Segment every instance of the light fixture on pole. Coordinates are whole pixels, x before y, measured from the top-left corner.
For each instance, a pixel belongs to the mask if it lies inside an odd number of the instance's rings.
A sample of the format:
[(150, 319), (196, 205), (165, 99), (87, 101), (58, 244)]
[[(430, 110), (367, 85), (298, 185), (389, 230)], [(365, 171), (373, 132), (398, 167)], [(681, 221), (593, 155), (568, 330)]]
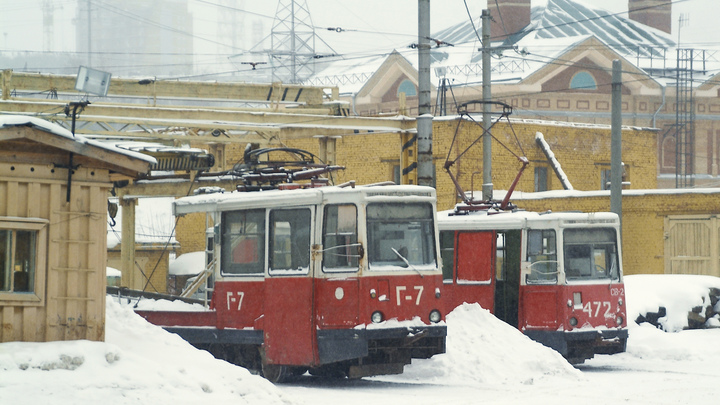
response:
[[(100, 71), (80, 65), (75, 84), (75, 89), (81, 92), (93, 94), (103, 97), (107, 95), (109, 89), (111, 74), (107, 72)], [(77, 102), (72, 102), (65, 106), (65, 112), (66, 116), (71, 115), (72, 121), (71, 128), (71, 132), (74, 138), (75, 136), (76, 117), (79, 109), (81, 112), (86, 106), (90, 104), (89, 100), (85, 99)], [(67, 192), (65, 201), (70, 202), (72, 172), (76, 168), (73, 164), (74, 153), (70, 152), (69, 156)]]

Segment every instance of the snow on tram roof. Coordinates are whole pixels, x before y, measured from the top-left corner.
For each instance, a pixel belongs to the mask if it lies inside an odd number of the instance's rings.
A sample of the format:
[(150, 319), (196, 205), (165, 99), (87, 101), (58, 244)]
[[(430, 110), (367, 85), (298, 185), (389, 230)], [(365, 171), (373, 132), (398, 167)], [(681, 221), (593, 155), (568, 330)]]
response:
[(556, 221), (562, 221), (566, 223), (570, 223), (574, 221), (580, 221), (584, 223), (592, 222), (605, 223), (615, 223), (619, 221), (617, 214), (610, 212), (593, 212), (589, 213), (577, 212), (555, 212), (509, 211), (492, 211), (488, 212), (487, 210), (473, 211), (466, 214), (455, 214), (455, 210), (438, 211), (438, 226), (440, 230), (457, 229), (477, 229), (478, 227), (490, 229), (517, 229), (527, 222), (530, 221), (536, 222), (543, 221), (551, 222)]
[(436, 196), (435, 188), (430, 187), (411, 185), (390, 185), (374, 186), (368, 185), (351, 187), (327, 186), (323, 187), (289, 190), (273, 190), (204, 194), (180, 198), (174, 201), (173, 206), (174, 215), (198, 212), (209, 212), (239, 209), (247, 209), (318, 204), (324, 201), (331, 202), (336, 199), (340, 202), (349, 200), (345, 197), (349, 194), (357, 194), (359, 200), (371, 201), (378, 197), (384, 200), (395, 197), (402, 198), (404, 202), (413, 199), (425, 201), (431, 199), (434, 203)]

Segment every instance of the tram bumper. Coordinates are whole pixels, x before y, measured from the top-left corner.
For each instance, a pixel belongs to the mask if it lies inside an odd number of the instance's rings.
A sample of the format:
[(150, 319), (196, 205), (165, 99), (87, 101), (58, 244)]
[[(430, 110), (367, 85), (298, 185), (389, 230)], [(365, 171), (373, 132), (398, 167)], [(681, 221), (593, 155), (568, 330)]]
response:
[(335, 329), (317, 330), (318, 353), (321, 364), (327, 364), (346, 360), (361, 359), (365, 362), (374, 362), (393, 361), (390, 357), (399, 355), (409, 363), (410, 358), (428, 358), (436, 354), (444, 353), (447, 333), (447, 327), (443, 325), (430, 325), (424, 326), (366, 329)]
[(606, 329), (602, 330), (551, 331), (535, 330), (528, 330), (524, 331), (525, 335), (538, 342), (557, 351), (572, 364), (579, 364), (583, 362), (587, 359), (593, 358), (595, 354), (612, 354), (625, 352), (628, 335), (628, 329)]

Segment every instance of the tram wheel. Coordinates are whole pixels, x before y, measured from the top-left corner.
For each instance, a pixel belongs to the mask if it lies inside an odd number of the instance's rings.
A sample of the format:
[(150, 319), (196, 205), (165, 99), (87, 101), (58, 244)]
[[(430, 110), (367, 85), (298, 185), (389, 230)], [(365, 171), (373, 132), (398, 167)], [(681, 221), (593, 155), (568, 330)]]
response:
[(271, 364), (266, 364), (264, 361), (262, 364), (262, 376), (269, 381), (273, 383), (281, 383), (286, 381), (292, 374), (290, 369), (288, 366)]

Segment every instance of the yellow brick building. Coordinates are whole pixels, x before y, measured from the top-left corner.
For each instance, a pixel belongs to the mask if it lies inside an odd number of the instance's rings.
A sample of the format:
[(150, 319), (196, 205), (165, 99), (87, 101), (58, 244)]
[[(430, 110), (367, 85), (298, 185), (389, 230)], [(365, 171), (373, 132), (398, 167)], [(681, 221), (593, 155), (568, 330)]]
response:
[[(573, 197), (547, 198), (558, 193), (532, 193), (538, 187), (537, 168), (544, 168), (547, 175), (546, 189), (551, 190), (562, 190), (562, 184), (554, 174), (548, 159), (536, 142), (537, 133), (542, 134), (575, 190), (600, 191), (603, 171), (610, 168), (610, 126), (586, 125), (536, 121), (499, 122), (493, 129), (492, 177), (495, 190), (505, 190), (510, 186), (521, 166), (516, 156), (526, 156), (530, 162), (519, 182), (515, 202), (525, 209), (538, 211), (553, 210), (609, 211), (609, 192), (597, 192), (588, 196), (575, 192)], [(334, 143), (332, 163), (345, 166), (345, 170), (335, 173), (333, 179), (336, 184), (354, 179), (359, 185), (386, 181), (399, 181), (401, 145), (401, 136), (383, 133), (360, 135), (350, 133), (345, 135), (331, 138), (315, 137), (284, 141), (282, 145), (306, 150), (326, 159), (326, 146), (328, 142)], [(447, 172), (443, 169), (447, 159), (458, 160), (450, 167), (465, 191), (479, 190), (482, 180), (482, 141), (463, 152), (482, 135), (482, 127), (471, 121), (454, 118), (435, 120), (433, 126), (433, 153), (436, 170), (436, 187), (438, 194), (438, 210), (450, 209), (458, 202), (456, 190)], [(625, 206), (625, 264), (628, 274), (663, 271), (663, 217), (658, 214), (662, 199), (652, 199), (644, 193), (633, 197)], [(638, 128), (623, 128), (623, 159), (630, 189), (652, 189), (656, 187), (656, 131)], [(181, 246), (181, 253), (204, 250), (205, 216), (194, 214), (182, 218), (177, 227), (177, 238)], [(224, 151), (226, 166), (230, 167), (241, 159), (243, 147), (229, 146)], [(653, 246), (647, 246), (651, 238), (633, 238), (634, 233), (657, 235)], [(668, 208), (668, 212), (679, 212), (681, 208)], [(502, 198), (504, 191), (498, 191), (496, 197)], [(535, 197), (522, 199), (529, 192)], [(480, 198), (479, 191), (474, 197)]]

